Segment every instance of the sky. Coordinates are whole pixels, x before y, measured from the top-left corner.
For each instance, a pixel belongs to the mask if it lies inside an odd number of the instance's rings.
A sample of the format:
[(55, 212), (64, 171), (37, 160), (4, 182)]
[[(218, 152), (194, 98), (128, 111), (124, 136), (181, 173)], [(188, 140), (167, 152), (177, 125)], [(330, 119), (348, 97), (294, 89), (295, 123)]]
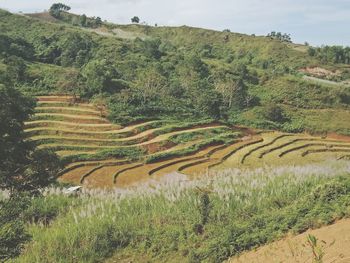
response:
[(26, 13), (40, 12), (50, 7), (52, 3), (59, 2), (65, 3), (71, 7), (71, 12), (78, 14), (85, 14), (89, 16), (98, 16), (107, 21), (122, 24), (130, 23), (130, 17), (137, 16), (150, 25), (158, 24), (160, 26), (180, 26), (185, 25), (220, 30), (229, 29), (233, 32), (249, 34), (264, 35), (272, 31), (278, 31), (291, 34), (293, 42), (302, 44), (306, 41), (312, 45), (319, 46), (323, 44), (330, 45), (342, 45), (350, 46), (350, 0), (171, 0), (53, 0), (0, 0), (0, 7), (15, 13), (20, 11)]

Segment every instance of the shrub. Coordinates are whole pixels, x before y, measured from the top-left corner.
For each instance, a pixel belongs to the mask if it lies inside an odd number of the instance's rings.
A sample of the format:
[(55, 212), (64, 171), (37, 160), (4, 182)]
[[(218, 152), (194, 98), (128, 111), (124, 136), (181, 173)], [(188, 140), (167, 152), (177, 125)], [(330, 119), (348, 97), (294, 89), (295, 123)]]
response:
[(0, 201), (0, 261), (5, 261), (14, 257), (18, 256), (21, 252), (25, 242), (30, 241), (30, 236), (27, 231), (25, 227), (25, 223), (23, 219), (23, 211), (27, 208), (28, 204), (28, 199), (19, 196), (17, 197), (12, 197), (10, 200)]
[(268, 105), (264, 107), (263, 112), (264, 117), (269, 120), (275, 122), (279, 123), (283, 123), (287, 120), (284, 112), (283, 108), (275, 104), (268, 104)]

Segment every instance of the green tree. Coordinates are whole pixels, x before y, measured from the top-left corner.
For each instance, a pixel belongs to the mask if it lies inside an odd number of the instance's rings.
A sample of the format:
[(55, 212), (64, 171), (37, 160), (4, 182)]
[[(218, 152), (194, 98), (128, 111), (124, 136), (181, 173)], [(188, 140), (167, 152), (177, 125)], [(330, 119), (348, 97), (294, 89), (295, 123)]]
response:
[(92, 37), (82, 34), (74, 34), (70, 33), (65, 37), (59, 47), (61, 51), (61, 55), (59, 57), (60, 64), (63, 66), (71, 66), (80, 67), (84, 65), (89, 60), (91, 51), (95, 44), (91, 38)]
[(24, 96), (16, 89), (0, 85), (0, 186), (0, 190), (6, 190), (10, 193), (8, 198), (0, 201), (0, 261), (4, 261), (16, 256), (21, 252), (24, 242), (28, 241), (30, 237), (25, 231), (23, 214), (29, 203), (27, 196), (39, 193), (39, 189), (46, 186), (54, 181), (58, 172), (62, 167), (57, 155), (51, 152), (44, 150), (36, 150), (35, 145), (27, 140), (23, 131), (24, 122), (32, 114), (35, 104), (34, 100)]
[(80, 16), (80, 24), (81, 26), (85, 27), (87, 22), (87, 16), (84, 14)]
[(100, 27), (103, 23), (102, 24), (102, 19), (100, 17), (96, 17), (95, 19), (95, 23), (96, 27)]
[(140, 22), (140, 18), (137, 16), (135, 16), (131, 18), (131, 22), (134, 23), (139, 23)]
[(315, 56), (316, 54), (316, 49), (312, 47), (309, 47), (308, 50), (308, 54), (311, 56)]
[(68, 6), (64, 4), (60, 3), (54, 3), (50, 8), (49, 13), (54, 17), (59, 19), (60, 17), (61, 19), (61, 12), (64, 11), (69, 11), (71, 8)]
[(0, 189), (10, 190), (11, 194), (21, 191), (36, 191), (39, 187), (44, 187), (53, 182), (57, 173), (61, 169), (61, 165), (56, 154), (45, 150), (36, 150), (34, 144), (27, 140), (23, 131), (24, 120), (25, 122), (33, 112), (35, 102), (31, 99), (22, 95), (20, 92), (13, 88), (0, 86), (0, 123), (2, 124), (0, 127)]
[(162, 52), (160, 51), (160, 47), (162, 43), (160, 39), (159, 38), (155, 38), (143, 40), (142, 40), (138, 38), (134, 40), (135, 47), (135, 51), (141, 52), (142, 53), (146, 56), (151, 58), (158, 59), (162, 56)]
[(6, 64), (7, 68), (7, 76), (10, 82), (10, 83), (14, 83), (25, 80), (26, 76), (26, 65), (25, 61), (21, 58), (16, 56), (9, 56), (4, 59), (4, 63)]
[(271, 121), (279, 123), (284, 123), (287, 119), (284, 112), (283, 108), (275, 104), (269, 104), (264, 107), (264, 109), (263, 114), (265, 118)]
[(120, 77), (119, 73), (118, 73), (113, 64), (105, 59), (101, 60), (93, 60), (88, 63), (82, 70), (82, 74), (85, 79), (86, 83), (86, 88), (84, 92), (86, 96), (91, 96), (95, 94), (100, 94), (106, 92), (113, 93), (115, 86), (113, 80)]
[(248, 105), (247, 101), (248, 99), (247, 88), (242, 80), (242, 79), (231, 79), (226, 81), (218, 83), (216, 86), (216, 90), (222, 95), (224, 105), (228, 108), (241, 109)]
[(0, 261), (4, 262), (19, 255), (22, 249), (25, 242), (29, 241), (30, 235), (25, 231), (25, 227), (23, 217), (23, 212), (28, 206), (28, 199), (20, 196), (14, 196), (11, 198), (6, 200), (0, 201)]

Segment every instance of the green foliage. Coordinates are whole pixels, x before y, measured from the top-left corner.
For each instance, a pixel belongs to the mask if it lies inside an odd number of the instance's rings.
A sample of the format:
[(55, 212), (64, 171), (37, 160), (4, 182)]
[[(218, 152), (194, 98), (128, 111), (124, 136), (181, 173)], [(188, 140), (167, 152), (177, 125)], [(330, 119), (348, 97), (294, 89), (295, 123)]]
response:
[(268, 120), (279, 123), (282, 123), (286, 121), (286, 117), (284, 112), (282, 108), (279, 106), (275, 104), (269, 104), (264, 107), (263, 112), (264, 117)]
[(24, 221), (33, 224), (41, 224), (47, 226), (60, 214), (64, 214), (68, 212), (69, 208), (77, 206), (81, 204), (81, 200), (77, 199), (73, 197), (67, 197), (63, 195), (55, 195), (51, 196), (39, 196), (31, 199), (30, 203), (27, 208), (23, 212), (23, 217)]
[(61, 16), (61, 12), (64, 11), (69, 11), (71, 8), (68, 6), (64, 4), (60, 3), (54, 3), (50, 8), (50, 13), (53, 17), (58, 18), (62, 17)]
[(208, 223), (210, 214), (211, 207), (209, 195), (206, 191), (205, 191), (200, 194), (200, 207), (199, 207), (201, 218), (201, 223), (202, 225), (206, 225)]
[(0, 123), (2, 123), (0, 130), (0, 157), (1, 161), (0, 168), (0, 189), (7, 189), (13, 192), (22, 190), (33, 191), (40, 187), (46, 186), (56, 179), (55, 176), (59, 169), (61, 169), (61, 165), (56, 154), (45, 150), (36, 150), (33, 144), (25, 139), (25, 135), (23, 131), (23, 124), (33, 112), (34, 100), (24, 96), (16, 89), (0, 86)]
[(287, 42), (291, 43), (292, 42), (290, 34), (284, 33), (283, 35), (281, 32), (277, 32), (273, 31), (272, 32), (267, 35), (267, 36), (272, 38), (275, 39), (279, 40), (283, 42)]
[[(266, 119), (264, 114), (256, 114), (253, 119), (242, 117), (259, 110), (271, 103), (287, 107), (296, 107), (310, 110), (308, 114), (318, 118), (313, 109), (333, 109), (337, 111), (346, 110), (348, 106), (349, 90), (339, 86), (335, 87), (311, 82), (300, 78), (299, 69), (312, 66), (321, 66), (341, 74), (339, 80), (345, 80), (348, 76), (347, 69), (340, 65), (332, 65), (333, 61), (346, 62), (346, 49), (321, 48), (326, 55), (319, 55), (302, 50), (296, 45), (266, 38), (232, 33), (211, 31), (186, 27), (173, 28), (136, 25), (123, 25), (103, 24), (100, 19), (74, 15), (61, 10), (59, 20), (56, 24), (14, 15), (0, 10), (0, 25), (4, 32), (0, 38), (0, 46), (2, 61), (0, 61), (0, 82), (15, 84), (24, 91), (33, 94), (69, 93), (91, 98), (100, 93), (108, 101), (110, 120), (123, 124), (139, 120), (172, 118), (184, 120), (213, 118), (222, 120), (235, 119), (240, 124), (252, 123), (254, 127), (266, 127), (291, 130), (312, 129), (307, 121), (300, 125), (300, 121), (287, 121), (282, 124)], [(328, 129), (334, 131), (342, 130), (348, 133), (346, 124), (340, 125)], [(287, 35), (276, 33), (272, 37), (289, 42)], [(96, 28), (96, 34), (80, 28), (80, 26)], [(5, 62), (5, 58), (15, 56), (21, 59), (11, 59), (11, 63)], [(336, 116), (333, 121), (341, 123)]]
[(87, 16), (84, 14), (80, 16), (80, 21), (79, 22), (81, 26), (85, 27), (87, 22)]
[(8, 260), (17, 256), (21, 253), (24, 243), (30, 240), (30, 237), (25, 228), (25, 222), (23, 218), (23, 211), (27, 208), (28, 204), (28, 199), (17, 196), (12, 198), (8, 200), (0, 201), (0, 261), (4, 262), (4, 261)]
[(131, 22), (134, 23), (139, 23), (140, 21), (139, 17), (135, 16), (131, 18)]
[(216, 135), (223, 134), (226, 132), (229, 133), (231, 130), (228, 128), (224, 127), (224, 128), (221, 127), (219, 128), (197, 131), (182, 133), (169, 137), (169, 141), (176, 144), (184, 143), (196, 140), (201, 139), (209, 138)]
[(83, 94), (82, 81), (82, 77), (79, 71), (75, 68), (68, 67), (63, 69), (58, 66), (41, 63), (30, 64), (27, 68), (26, 74), (28, 75), (27, 83), (20, 86), (20, 89), (28, 94), (38, 95), (59, 94), (65, 94), (78, 95)]
[(325, 253), (322, 246), (319, 244), (319, 240), (314, 236), (310, 234), (307, 236), (307, 240), (308, 244), (312, 250), (313, 258), (313, 262), (316, 263), (323, 263), (323, 258), (325, 254)]
[(105, 92), (109, 92), (111, 93), (116, 92), (115, 88), (113, 84), (113, 79), (118, 77), (118, 72), (107, 60), (103, 59), (104, 60), (94, 60), (89, 62), (84, 68), (82, 72), (83, 77), (86, 79), (86, 90), (83, 91), (87, 96), (91, 96), (95, 94), (100, 94)]
[(1, 33), (0, 38), (0, 56), (15, 56), (20, 57), (24, 59), (29, 60), (33, 59), (34, 55), (34, 49), (33, 45), (29, 43), (24, 39), (20, 37), (15, 36), (9, 36)]
[(28, 119), (29, 115), (33, 113), (34, 101), (24, 96), (13, 88), (0, 86), (0, 123), (2, 124), (0, 128), (0, 157), (1, 161), (0, 166), (0, 188), (4, 189), (8, 188), (19, 187), (16, 179), (19, 175), (15, 173), (28, 164), (27, 156), (31, 149), (31, 144), (25, 141), (25, 136), (23, 132), (23, 122)]
[(325, 45), (327, 46), (315, 47), (317, 48), (311, 47), (308, 48), (308, 54), (311, 56), (316, 57), (325, 63), (329, 62), (334, 63), (339, 63), (350, 64), (350, 47), (334, 46), (329, 46)]

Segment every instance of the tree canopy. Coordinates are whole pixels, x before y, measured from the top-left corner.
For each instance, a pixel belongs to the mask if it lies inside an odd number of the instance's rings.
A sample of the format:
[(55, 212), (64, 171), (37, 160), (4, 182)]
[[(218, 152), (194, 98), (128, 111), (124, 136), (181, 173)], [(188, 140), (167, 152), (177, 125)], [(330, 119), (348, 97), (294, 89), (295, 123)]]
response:
[(272, 38), (275, 39), (279, 40), (283, 42), (287, 42), (291, 43), (292, 41), (290, 34), (278, 32), (272, 31), (272, 32), (267, 35), (267, 36)]
[(63, 11), (68, 11), (72, 8), (64, 4), (60, 3), (54, 3), (50, 8), (50, 13), (53, 17), (58, 18), (60, 18), (62, 10)]
[(24, 96), (20, 92), (13, 88), (0, 85), (0, 150), (0, 189), (6, 189), (12, 192), (23, 191), (32, 191), (38, 188), (46, 186), (54, 180), (57, 173), (61, 167), (58, 158), (54, 153), (43, 150), (36, 150), (34, 144), (26, 139), (23, 130), (24, 121), (28, 119), (33, 112), (33, 108), (35, 104), (34, 100)]
[(140, 22), (140, 18), (137, 16), (135, 16), (131, 18), (131, 22), (134, 23), (139, 23)]

